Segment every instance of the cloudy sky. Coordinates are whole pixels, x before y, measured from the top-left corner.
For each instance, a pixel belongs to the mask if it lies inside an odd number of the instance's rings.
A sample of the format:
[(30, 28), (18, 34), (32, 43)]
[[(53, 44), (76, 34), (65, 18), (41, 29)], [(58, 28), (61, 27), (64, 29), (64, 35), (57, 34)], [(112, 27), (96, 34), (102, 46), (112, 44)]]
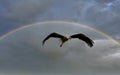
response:
[[(117, 39), (120, 39), (120, 6), (120, 0), (0, 0), (0, 36), (1, 36), (17, 28), (27, 25), (34, 24), (33, 26), (30, 26), (19, 30), (19, 31), (9, 34), (5, 37), (1, 39), (0, 40), (0, 71), (5, 70), (3, 71), (16, 70), (27, 70), (36, 72), (36, 70), (40, 72), (50, 72), (48, 71), (55, 72), (60, 71), (64, 72), (64, 70), (70, 72), (74, 70), (80, 72), (78, 71), (85, 73), (85, 72), (90, 73), (95, 73), (99, 74), (104, 73), (110, 74), (115, 73), (112, 75), (116, 74), (119, 74), (120, 66), (120, 47), (114, 43), (110, 40), (107, 40), (103, 39), (104, 36), (101, 35), (96, 32), (92, 31), (88, 29), (85, 29), (80, 26), (74, 26), (74, 24), (70, 23), (55, 23), (35, 24), (33, 23), (55, 20), (66, 21), (75, 22), (93, 27), (102, 31), (112, 36)], [(41, 42), (43, 38), (43, 34), (45, 37), (49, 31), (57, 31), (64, 34), (71, 32), (71, 33), (83, 31), (93, 39), (96, 38), (94, 47), (93, 48), (89, 48), (85, 43), (76, 41), (75, 40), (71, 41), (74, 45), (70, 44), (70, 42), (66, 43), (63, 48), (59, 48), (58, 42), (56, 40), (52, 43), (53, 40), (48, 41), (46, 46), (41, 46)], [(93, 32), (97, 36), (93, 37)], [(66, 53), (67, 49), (69, 51)], [(97, 39), (99, 38), (103, 38), (101, 39)], [(80, 48), (79, 44), (81, 44)]]
[(71, 21), (80, 23), (88, 25), (103, 31), (119, 39), (120, 37), (120, 32), (119, 28), (120, 20), (120, 14), (119, 16), (120, 10), (120, 1), (118, 0), (0, 0), (0, 35), (3, 35), (8, 32), (12, 30), (13, 29), (20, 27), (24, 25), (28, 25), (32, 23), (44, 21), (54, 20), (58, 20)]

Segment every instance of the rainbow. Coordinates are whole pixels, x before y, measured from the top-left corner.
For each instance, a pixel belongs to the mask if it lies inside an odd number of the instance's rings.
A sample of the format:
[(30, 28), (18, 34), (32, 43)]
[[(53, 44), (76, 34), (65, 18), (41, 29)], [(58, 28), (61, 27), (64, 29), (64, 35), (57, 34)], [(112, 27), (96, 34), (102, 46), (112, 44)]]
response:
[(26, 28), (30, 26), (39, 24), (52, 23), (60, 23), (71, 24), (79, 26), (81, 25), (83, 28), (88, 28), (89, 29), (97, 32), (110, 39), (115, 43), (119, 45), (120, 45), (120, 41), (119, 43), (118, 40), (114, 39), (114, 38), (107, 34), (102, 31), (100, 31), (100, 30), (93, 27), (92, 27), (82, 24), (71, 21), (60, 21), (52, 20), (54, 21), (49, 21), (37, 22), (27, 25), (17, 28), (11, 31), (10, 31), (2, 36), (1, 35), (0, 40), (9, 35), (12, 34), (12, 33), (22, 29), (22, 28)]

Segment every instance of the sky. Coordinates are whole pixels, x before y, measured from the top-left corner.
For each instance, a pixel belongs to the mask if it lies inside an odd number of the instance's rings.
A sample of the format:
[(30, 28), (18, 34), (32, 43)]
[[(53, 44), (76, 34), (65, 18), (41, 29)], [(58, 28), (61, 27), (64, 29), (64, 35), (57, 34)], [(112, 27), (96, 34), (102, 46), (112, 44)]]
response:
[(22, 26), (31, 24), (32, 23), (45, 21), (54, 20), (71, 21), (83, 24), (90, 26), (91, 26), (100, 30), (118, 39), (120, 39), (120, 32), (119, 27), (120, 21), (120, 14), (119, 16), (120, 10), (120, 1), (118, 0), (9, 0), (0, 0), (0, 35), (3, 35), (8, 32), (12, 30)]
[[(89, 29), (85, 29), (78, 26), (73, 26), (75, 25), (69, 22), (74, 22), (92, 27), (104, 32), (117, 39), (120, 39), (120, 14), (120, 0), (0, 0), (0, 35), (2, 36), (11, 31), (23, 26), (28, 26), (26, 25), (30, 26), (19, 30), (12, 33), (8, 34), (4, 38), (0, 39), (0, 71), (5, 70), (3, 71), (16, 70), (21, 70), (23, 71), (24, 69), (35, 72), (37, 70), (41, 72), (47, 72), (51, 71), (52, 72), (56, 71), (57, 72), (64, 71), (64, 67), (67, 71), (72, 71), (72, 70), (76, 71), (76, 69), (80, 69), (81, 71), (79, 72), (86, 72), (86, 71), (92, 75), (92, 72), (95, 73), (99, 74), (104, 73), (110, 74), (115, 73), (112, 75), (117, 74), (119, 74), (120, 64), (119, 65), (120, 61), (119, 62), (120, 56), (120, 47), (108, 39), (98, 39), (102, 35), (94, 34), (97, 36), (94, 36), (96, 39), (93, 38), (93, 31), (89, 31)], [(75, 40), (71, 41), (74, 45), (69, 43), (65, 44), (63, 48), (59, 48), (59, 46), (57, 40), (52, 39), (54, 40), (47, 41), (47, 42), (44, 47), (40, 45), (43, 38), (43, 34), (45, 36), (51, 31), (57, 31), (60, 33), (66, 34), (70, 32), (72, 33), (82, 31), (84, 32), (92, 38), (95, 42), (95, 44), (93, 48), (86, 47), (85, 43), (76, 41)], [(51, 20), (63, 21), (67, 21), (70, 23), (54, 23), (47, 23), (47, 21), (53, 21)], [(37, 25), (36, 26), (36, 22), (43, 22), (46, 21), (46, 23), (41, 25), (41, 23)], [(66, 54), (66, 50), (71, 50), (67, 52)], [(80, 48), (79, 44), (81, 44)], [(33, 24), (32, 26), (30, 25)], [(102, 36), (103, 37), (106, 35)], [(51, 68), (48, 67), (50, 66)]]

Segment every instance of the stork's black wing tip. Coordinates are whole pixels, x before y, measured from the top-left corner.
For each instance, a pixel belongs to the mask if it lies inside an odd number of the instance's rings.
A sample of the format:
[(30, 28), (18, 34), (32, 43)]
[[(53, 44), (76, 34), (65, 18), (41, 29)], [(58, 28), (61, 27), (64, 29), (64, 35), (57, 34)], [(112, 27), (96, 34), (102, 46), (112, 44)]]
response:
[(42, 43), (42, 47), (44, 44), (44, 40)]

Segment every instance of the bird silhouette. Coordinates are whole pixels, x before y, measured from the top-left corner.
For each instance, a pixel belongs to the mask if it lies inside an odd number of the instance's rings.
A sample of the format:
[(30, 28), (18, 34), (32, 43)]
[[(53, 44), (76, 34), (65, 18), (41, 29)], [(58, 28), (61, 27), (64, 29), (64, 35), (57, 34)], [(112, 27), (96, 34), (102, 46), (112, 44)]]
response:
[(63, 44), (70, 39), (75, 38), (77, 38), (83, 41), (88, 44), (89, 47), (92, 47), (94, 43), (92, 40), (85, 35), (80, 33), (78, 34), (71, 35), (70, 37), (67, 37), (63, 35), (62, 35), (54, 32), (50, 34), (43, 40), (42, 44), (43, 46), (47, 39), (48, 40), (50, 38), (59, 38), (61, 41), (60, 47), (62, 47)]

